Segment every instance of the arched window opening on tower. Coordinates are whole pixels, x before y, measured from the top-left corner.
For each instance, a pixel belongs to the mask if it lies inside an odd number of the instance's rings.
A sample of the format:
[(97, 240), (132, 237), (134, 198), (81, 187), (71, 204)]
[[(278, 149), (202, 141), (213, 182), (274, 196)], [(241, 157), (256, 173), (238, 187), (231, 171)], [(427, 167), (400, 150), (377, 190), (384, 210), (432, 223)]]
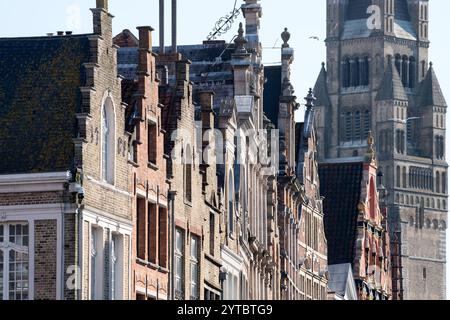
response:
[(443, 136), (436, 136), (435, 139), (435, 148), (436, 158), (440, 160), (443, 160), (445, 157), (445, 140)]
[(342, 62), (342, 82), (344, 88), (365, 86), (369, 86), (370, 72), (370, 59), (367, 55), (363, 57), (349, 57), (345, 58)]
[(341, 140), (344, 142), (355, 142), (356, 144), (360, 144), (366, 141), (368, 136), (371, 129), (371, 111), (362, 109), (364, 110), (357, 110), (353, 112), (348, 111), (341, 114), (342, 132), (342, 136)]

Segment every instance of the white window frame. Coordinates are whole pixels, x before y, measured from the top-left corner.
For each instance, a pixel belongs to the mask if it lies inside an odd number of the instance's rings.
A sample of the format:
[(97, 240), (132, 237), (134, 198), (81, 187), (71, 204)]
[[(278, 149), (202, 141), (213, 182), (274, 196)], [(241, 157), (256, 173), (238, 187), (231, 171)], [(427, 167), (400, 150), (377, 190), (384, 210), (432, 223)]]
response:
[[(176, 239), (175, 247), (176, 245), (175, 256), (175, 271), (174, 269), (176, 281), (175, 282), (176, 300), (178, 295), (179, 296), (183, 299), (184, 299), (185, 288), (184, 284), (185, 274), (184, 276), (185, 266), (184, 260), (185, 244), (185, 235), (184, 237), (185, 232), (184, 230), (177, 228), (176, 231)], [(180, 269), (178, 265), (178, 260), (180, 261), (181, 265), (181, 274), (179, 274), (178, 270)], [(180, 248), (178, 240), (178, 239), (179, 234), (181, 238), (181, 248)], [(177, 288), (176, 283), (179, 281), (181, 284), (181, 288)]]
[[(190, 241), (190, 300), (199, 300), (200, 298), (200, 241), (200, 237), (196, 236), (197, 235), (192, 235)], [(193, 277), (193, 269), (196, 268), (197, 272)], [(194, 246), (195, 243), (195, 248)]]
[[(9, 289), (9, 275), (10, 271), (9, 269), (10, 265), (9, 256), (10, 252), (13, 251), (27, 255), (27, 260), (21, 262), (27, 265), (28, 277), (26, 285), (27, 287), (25, 292), (27, 298), (18, 300), (30, 300), (31, 287), (30, 284), (31, 277), (30, 266), (31, 268), (30, 259), (30, 224), (26, 222), (6, 222), (4, 223), (0, 223), (0, 225), (3, 229), (2, 242), (0, 242), (0, 250), (3, 254), (3, 258), (2, 263), (3, 263), (2, 286), (2, 292), (0, 292), (1, 300), (10, 300), (9, 295), (10, 294)], [(27, 236), (28, 240), (28, 246), (19, 245), (10, 242), (10, 226), (20, 226), (27, 226), (28, 230)]]
[[(115, 184), (115, 173), (116, 141), (116, 123), (115, 106), (112, 98), (109, 92), (104, 97), (101, 109), (101, 145), (100, 149), (101, 161), (101, 180), (106, 183), (113, 185)], [(105, 141), (105, 123), (109, 124), (109, 131), (106, 136), (108, 141)]]
[(89, 259), (90, 269), (90, 300), (103, 300), (103, 292), (104, 284), (103, 286), (104, 262), (104, 249), (103, 232), (103, 228), (92, 225), (90, 231), (90, 240), (89, 253), (90, 261)]
[(111, 276), (110, 278), (111, 284), (110, 288), (111, 300), (123, 300), (123, 273), (124, 269), (123, 262), (123, 235), (116, 233), (112, 233), (111, 238), (111, 252), (110, 256), (111, 266)]

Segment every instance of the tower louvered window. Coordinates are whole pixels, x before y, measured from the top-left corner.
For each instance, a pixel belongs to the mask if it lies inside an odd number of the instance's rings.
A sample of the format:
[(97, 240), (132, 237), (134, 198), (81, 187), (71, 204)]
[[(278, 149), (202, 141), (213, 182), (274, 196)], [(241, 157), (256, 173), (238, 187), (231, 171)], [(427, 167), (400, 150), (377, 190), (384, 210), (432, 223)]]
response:
[(342, 85), (344, 88), (364, 86), (368, 86), (370, 77), (370, 61), (369, 57), (365, 56), (366, 57), (359, 57), (345, 58), (342, 62)]

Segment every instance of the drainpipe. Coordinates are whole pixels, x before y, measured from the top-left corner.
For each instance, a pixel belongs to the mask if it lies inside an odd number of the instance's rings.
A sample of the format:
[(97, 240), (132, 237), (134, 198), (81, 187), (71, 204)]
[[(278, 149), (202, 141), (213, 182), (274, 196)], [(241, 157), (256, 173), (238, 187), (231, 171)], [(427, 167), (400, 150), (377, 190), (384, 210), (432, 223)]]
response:
[(175, 263), (175, 229), (176, 231), (175, 222), (175, 213), (174, 204), (176, 195), (176, 191), (169, 191), (169, 208), (170, 212), (169, 216), (170, 232), (170, 247), (169, 245), (170, 252), (169, 257), (170, 255), (170, 275), (169, 279), (170, 295), (169, 300), (175, 300), (175, 285), (174, 287), (175, 279), (175, 275), (174, 271)]

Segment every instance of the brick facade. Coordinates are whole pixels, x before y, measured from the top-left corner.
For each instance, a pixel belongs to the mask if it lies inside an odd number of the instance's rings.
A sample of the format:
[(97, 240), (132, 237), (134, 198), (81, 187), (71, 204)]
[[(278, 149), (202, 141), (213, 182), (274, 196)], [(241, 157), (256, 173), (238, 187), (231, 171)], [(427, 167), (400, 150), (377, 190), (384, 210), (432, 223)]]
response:
[(34, 300), (52, 300), (56, 299), (56, 287), (58, 284), (56, 277), (57, 273), (57, 263), (56, 259), (57, 255), (57, 220), (41, 220), (39, 221), (35, 221), (34, 238), (35, 243), (34, 252), (35, 258), (34, 265), (35, 269), (34, 278), (34, 287), (35, 291), (34, 296)]

